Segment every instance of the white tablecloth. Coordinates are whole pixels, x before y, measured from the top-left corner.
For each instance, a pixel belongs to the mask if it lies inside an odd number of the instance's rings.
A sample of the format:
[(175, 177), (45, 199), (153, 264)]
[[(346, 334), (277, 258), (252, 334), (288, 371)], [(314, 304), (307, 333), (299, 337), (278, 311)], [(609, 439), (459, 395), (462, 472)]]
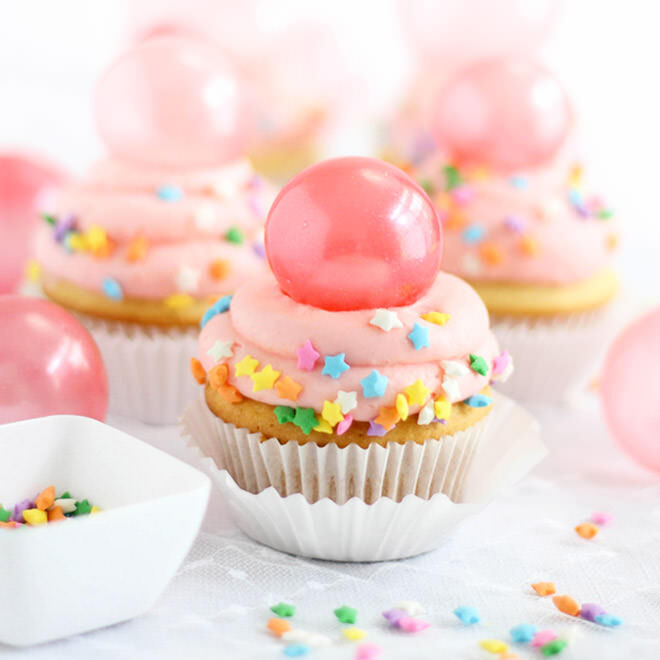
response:
[[(578, 409), (535, 408), (551, 455), (520, 485), (463, 525), (443, 548), (410, 560), (373, 564), (342, 564), (308, 560), (281, 554), (250, 541), (233, 526), (218, 492), (214, 491), (203, 530), (181, 570), (152, 611), (140, 619), (41, 647), (19, 651), (0, 646), (0, 656), (30, 660), (137, 658), (198, 660), (223, 658), (254, 659), (281, 658), (284, 645), (265, 631), (270, 606), (282, 600), (297, 605), (294, 626), (328, 635), (334, 642), (330, 647), (313, 649), (307, 657), (322, 659), (355, 658), (355, 644), (344, 639), (332, 611), (343, 603), (358, 609), (358, 626), (368, 632), (368, 640), (384, 647), (381, 659), (495, 659), (477, 645), (479, 640), (490, 638), (508, 640), (508, 629), (524, 621), (555, 630), (570, 641), (561, 657), (567, 660), (655, 660), (660, 657), (660, 478), (636, 465), (614, 446), (600, 418), (595, 401), (584, 401)], [(579, 603), (596, 602), (625, 620), (622, 627), (613, 631), (558, 613), (550, 600), (535, 596), (529, 585), (537, 581), (555, 581), (559, 593), (572, 595)], [(388, 630), (380, 613), (403, 599), (423, 603), (431, 628), (411, 636)], [(112, 424), (189, 461), (195, 461), (174, 427), (158, 428), (114, 418)], [(615, 520), (590, 541), (580, 538), (572, 529), (595, 511), (611, 512)], [(451, 613), (458, 605), (470, 605), (479, 609), (483, 623), (465, 628)], [(521, 660), (543, 657), (538, 649), (515, 647)]]

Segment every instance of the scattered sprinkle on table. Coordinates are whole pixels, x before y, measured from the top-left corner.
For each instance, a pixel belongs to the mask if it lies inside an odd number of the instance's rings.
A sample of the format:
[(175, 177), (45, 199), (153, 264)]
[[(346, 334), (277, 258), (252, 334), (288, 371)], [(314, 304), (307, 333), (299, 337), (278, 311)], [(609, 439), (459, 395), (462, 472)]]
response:
[(357, 610), (346, 605), (344, 605), (334, 610), (334, 613), (336, 617), (341, 623), (352, 624), (356, 623), (358, 614)]
[(556, 608), (563, 613), (573, 616), (578, 616), (580, 612), (580, 607), (574, 599), (567, 595), (558, 595), (553, 597), (553, 602)]
[(562, 639), (554, 639), (541, 647), (541, 651), (544, 656), (550, 656), (559, 654), (567, 645), (566, 641)]
[(589, 540), (593, 538), (598, 534), (599, 528), (595, 524), (588, 522), (577, 525), (575, 528), (576, 533), (581, 537), (585, 539)]
[(420, 632), (430, 627), (430, 623), (421, 619), (414, 618), (409, 616), (404, 616), (398, 620), (397, 627), (404, 632), (409, 633), (415, 633)]
[(472, 625), (480, 622), (481, 620), (480, 616), (476, 608), (469, 606), (460, 606), (453, 611), (454, 615), (465, 625)]
[(277, 636), (280, 637), (286, 632), (291, 631), (291, 626), (290, 622), (284, 619), (280, 618), (271, 618), (267, 624), (267, 628)]
[(530, 643), (533, 639), (537, 631), (537, 627), (531, 624), (524, 623), (516, 626), (510, 630), (510, 635), (513, 641), (517, 643)]
[(289, 657), (300, 657), (305, 655), (311, 650), (308, 646), (301, 644), (292, 644), (287, 646), (283, 650), (283, 654)]
[(281, 602), (270, 608), (272, 612), (276, 614), (279, 617), (284, 617), (289, 618), (295, 616), (296, 606)]
[(355, 660), (375, 660), (381, 656), (382, 652), (382, 647), (376, 644), (370, 643), (365, 643), (357, 647), (356, 651)]
[(347, 640), (352, 641), (358, 641), (365, 638), (368, 633), (364, 630), (353, 627), (342, 629), (342, 633)]
[(591, 517), (591, 521), (595, 524), (599, 526), (604, 526), (612, 522), (613, 518), (613, 514), (602, 512), (594, 512)]
[(507, 644), (502, 641), (493, 639), (485, 639), (487, 640), (482, 640), (478, 643), (483, 649), (491, 653), (496, 654), (500, 654), (506, 652), (508, 648)]
[(552, 582), (539, 582), (531, 585), (534, 590), (538, 595), (543, 597), (555, 594), (556, 592), (555, 584)]

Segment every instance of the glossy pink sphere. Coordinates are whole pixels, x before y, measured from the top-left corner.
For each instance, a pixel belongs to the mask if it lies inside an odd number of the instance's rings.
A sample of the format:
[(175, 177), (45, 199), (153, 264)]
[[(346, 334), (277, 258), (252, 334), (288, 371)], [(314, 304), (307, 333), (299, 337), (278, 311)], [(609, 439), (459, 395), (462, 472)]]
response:
[(213, 42), (185, 35), (174, 35), (152, 38), (123, 54), (107, 71), (98, 83), (95, 96), (95, 113), (99, 131), (107, 147), (114, 156), (133, 162), (166, 167), (200, 167), (220, 165), (244, 154), (249, 136), (250, 114), (242, 84), (228, 59)]
[(400, 306), (414, 302), (430, 288), (438, 272), (442, 250), (442, 230), (435, 208), (424, 191), (403, 172), (394, 166), (375, 159), (358, 157), (348, 157), (328, 160), (308, 168), (292, 179), (281, 191), (272, 206), (266, 223), (265, 242), (269, 262), (282, 290), (296, 301), (329, 310), (350, 310)]
[(653, 470), (660, 471), (660, 353), (660, 307), (628, 326), (610, 346), (603, 368), (600, 390), (604, 416), (612, 433), (624, 450), (640, 463)]
[(554, 155), (567, 137), (572, 119), (572, 110), (564, 89), (554, 76), (533, 59), (524, 57), (494, 59), (483, 61), (457, 75), (438, 95), (431, 108), (430, 118), (431, 130), (440, 148), (461, 164), (485, 165), (499, 171), (511, 171), (541, 164)]
[(0, 296), (0, 424), (55, 414), (72, 414), (92, 417), (104, 421), (108, 404), (108, 385), (105, 366), (98, 348), (87, 330), (68, 312), (51, 302), (39, 299), (16, 296)]
[(11, 154), (0, 154), (0, 293), (14, 292), (22, 280), (25, 264), (29, 257), (31, 237), (36, 226), (39, 212), (48, 206), (48, 198), (53, 195), (56, 189), (66, 178), (65, 174), (53, 165), (27, 155)]

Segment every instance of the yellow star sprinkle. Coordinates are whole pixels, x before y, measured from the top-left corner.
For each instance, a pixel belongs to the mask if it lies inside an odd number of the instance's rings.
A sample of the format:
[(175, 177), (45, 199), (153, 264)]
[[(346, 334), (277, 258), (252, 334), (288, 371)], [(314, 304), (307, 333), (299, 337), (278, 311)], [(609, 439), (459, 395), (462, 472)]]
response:
[(323, 405), (322, 412), (322, 418), (329, 423), (331, 427), (333, 427), (340, 422), (345, 418), (341, 412), (341, 408), (339, 404), (326, 400), (325, 400)]
[(40, 264), (36, 260), (32, 259), (27, 262), (25, 269), (25, 274), (27, 278), (31, 282), (39, 282), (41, 278), (42, 273), (42, 269)]
[(261, 371), (252, 373), (251, 376), (253, 383), (253, 393), (264, 389), (271, 389), (276, 381), (280, 376), (280, 372), (274, 370), (270, 364), (267, 364)]
[(409, 406), (408, 401), (405, 395), (401, 393), (399, 393), (396, 398), (395, 402), (395, 406), (398, 413), (402, 421), (404, 421), (408, 418), (409, 412)]
[(479, 642), (480, 646), (485, 650), (489, 652), (495, 654), (499, 654), (507, 652), (507, 644), (499, 640), (487, 639)]
[(342, 631), (345, 638), (351, 641), (358, 641), (366, 637), (367, 633), (366, 631), (355, 627), (348, 628), (344, 628)]
[(189, 306), (195, 303), (194, 299), (190, 295), (184, 294), (173, 294), (164, 300), (164, 304), (168, 307), (172, 309), (177, 309)]
[(87, 242), (85, 238), (82, 234), (73, 232), (68, 235), (67, 241), (67, 245), (74, 251), (83, 251), (87, 249)]
[(242, 376), (249, 376), (254, 373), (256, 369), (259, 364), (259, 361), (251, 357), (248, 353), (243, 359), (236, 363), (235, 368), (235, 374), (237, 377)]
[(443, 326), (450, 318), (450, 315), (442, 313), (436, 311), (432, 311), (422, 315), (421, 316), (422, 319), (435, 324)]
[(439, 397), (434, 403), (434, 408), (435, 416), (439, 419), (447, 420), (451, 416), (452, 406), (451, 402), (443, 397)]
[(410, 386), (404, 389), (405, 392), (408, 397), (408, 400), (411, 405), (423, 405), (429, 395), (430, 391), (419, 378), (417, 381)]
[(91, 225), (85, 234), (85, 239), (88, 249), (93, 252), (102, 251), (107, 247), (108, 241), (107, 235), (104, 229), (97, 225)]
[(324, 419), (321, 419), (318, 425), (312, 429), (315, 431), (328, 434), (332, 434), (333, 430), (331, 425)]

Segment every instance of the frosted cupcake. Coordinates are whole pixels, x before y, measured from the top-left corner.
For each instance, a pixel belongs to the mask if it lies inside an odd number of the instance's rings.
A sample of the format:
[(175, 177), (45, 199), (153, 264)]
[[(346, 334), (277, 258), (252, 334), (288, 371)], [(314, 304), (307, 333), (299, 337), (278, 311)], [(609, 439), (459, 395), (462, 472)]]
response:
[(192, 393), (183, 375), (198, 326), (208, 307), (232, 292), (248, 277), (266, 270), (262, 234), (264, 217), (273, 195), (270, 188), (255, 175), (248, 160), (241, 153), (246, 144), (243, 101), (234, 76), (211, 44), (180, 37), (165, 37), (149, 41), (121, 56), (103, 77), (96, 91), (97, 123), (110, 155), (60, 194), (54, 214), (47, 216), (36, 243), (36, 256), (43, 270), (43, 290), (49, 298), (83, 315), (103, 353), (109, 372), (112, 411), (152, 422), (174, 422)]
[(494, 406), (490, 388), (491, 380), (506, 379), (513, 369), (509, 354), (500, 350), (489, 328), (487, 310), (471, 287), (453, 275), (438, 271), (442, 247), (442, 231), (436, 211), (425, 192), (396, 167), (364, 157), (329, 160), (309, 168), (290, 181), (273, 203), (266, 227), (266, 251), (272, 271), (241, 286), (228, 304), (204, 324), (192, 368), (196, 379), (203, 384), (225, 466), (240, 488), (255, 493), (272, 486), (283, 496), (301, 492), (310, 503), (327, 497), (340, 505), (355, 496), (370, 504), (383, 496), (398, 502), (410, 493), (426, 499), (440, 492), (458, 500), (475, 451), (488, 434), (488, 421)]
[(558, 400), (586, 378), (611, 330), (610, 316), (618, 282), (613, 263), (618, 236), (610, 207), (589, 189), (577, 154), (570, 107), (560, 84), (535, 62), (521, 58), (485, 61), (464, 73), (444, 90), (435, 109), (435, 132), (440, 149), (417, 169), (416, 176), (435, 202), (444, 224), (447, 250), (443, 268), (468, 280), (481, 296), (490, 312), (496, 336), (516, 353), (520, 374), (505, 389), (520, 398)]

